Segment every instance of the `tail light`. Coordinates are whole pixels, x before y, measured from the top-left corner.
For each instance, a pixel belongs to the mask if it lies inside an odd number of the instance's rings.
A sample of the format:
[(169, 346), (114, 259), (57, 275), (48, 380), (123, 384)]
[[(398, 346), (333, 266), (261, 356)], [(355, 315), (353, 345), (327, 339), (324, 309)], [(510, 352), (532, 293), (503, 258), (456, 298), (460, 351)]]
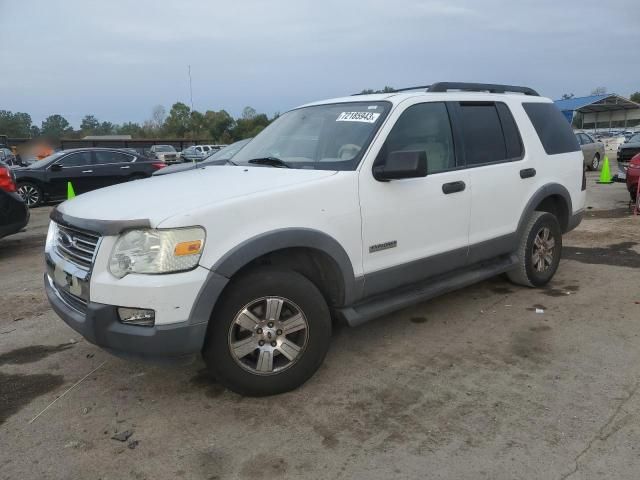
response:
[(13, 175), (9, 168), (0, 166), (0, 190), (3, 190), (7, 192), (16, 192), (16, 186)]
[(151, 165), (157, 170), (158, 170), (167, 166), (166, 163), (162, 162), (153, 162)]

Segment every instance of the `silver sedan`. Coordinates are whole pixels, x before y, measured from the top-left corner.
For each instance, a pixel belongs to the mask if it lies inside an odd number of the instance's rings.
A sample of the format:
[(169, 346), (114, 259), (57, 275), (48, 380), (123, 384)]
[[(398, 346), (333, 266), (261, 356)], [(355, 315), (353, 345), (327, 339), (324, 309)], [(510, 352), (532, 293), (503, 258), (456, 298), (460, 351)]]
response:
[(584, 156), (584, 165), (589, 170), (598, 170), (600, 163), (604, 158), (605, 154), (605, 147), (603, 143), (595, 140), (588, 134), (580, 132), (575, 134)]

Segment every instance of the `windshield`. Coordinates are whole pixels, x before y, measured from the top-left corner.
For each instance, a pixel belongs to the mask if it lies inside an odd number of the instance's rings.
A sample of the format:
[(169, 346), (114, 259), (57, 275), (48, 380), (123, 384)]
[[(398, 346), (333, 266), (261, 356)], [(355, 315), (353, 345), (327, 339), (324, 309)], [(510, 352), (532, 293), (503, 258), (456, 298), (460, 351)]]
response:
[(162, 152), (174, 152), (176, 151), (173, 146), (167, 145), (158, 145), (160, 146), (156, 146), (155, 151)]
[(628, 143), (640, 143), (640, 134), (634, 134), (629, 138)]
[(241, 140), (225, 147), (217, 151), (206, 157), (206, 160), (202, 162), (205, 164), (208, 162), (213, 161), (228, 160), (235, 156), (252, 138)]
[(323, 170), (354, 170), (390, 108), (390, 102), (356, 102), (310, 106), (290, 111), (279, 117), (232, 158), (235, 164), (256, 166), (250, 160), (274, 158), (284, 161), (289, 167)]

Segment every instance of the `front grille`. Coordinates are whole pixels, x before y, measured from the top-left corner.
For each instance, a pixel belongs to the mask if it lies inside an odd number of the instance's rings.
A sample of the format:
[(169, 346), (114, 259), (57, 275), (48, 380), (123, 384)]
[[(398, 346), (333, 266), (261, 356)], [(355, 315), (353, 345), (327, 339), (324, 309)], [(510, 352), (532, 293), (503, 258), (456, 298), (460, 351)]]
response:
[(55, 241), (55, 247), (58, 254), (70, 262), (82, 269), (89, 270), (92, 266), (100, 236), (94, 233), (79, 230), (59, 224)]
[(76, 296), (61, 289), (56, 289), (61, 299), (65, 303), (71, 308), (75, 310), (84, 315), (86, 314), (87, 310), (87, 302), (79, 297)]

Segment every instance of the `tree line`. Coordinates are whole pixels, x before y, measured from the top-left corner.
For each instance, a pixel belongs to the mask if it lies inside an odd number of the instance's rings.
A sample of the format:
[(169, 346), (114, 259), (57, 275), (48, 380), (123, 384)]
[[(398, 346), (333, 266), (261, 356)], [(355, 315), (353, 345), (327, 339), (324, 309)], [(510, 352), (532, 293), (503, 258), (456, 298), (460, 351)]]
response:
[(94, 115), (83, 116), (79, 129), (74, 129), (62, 115), (56, 114), (48, 116), (39, 126), (34, 124), (29, 114), (22, 112), (13, 112), (6, 110), (0, 110), (0, 134), (15, 138), (44, 137), (56, 140), (63, 138), (82, 138), (89, 135), (131, 135), (133, 139), (160, 138), (200, 139), (225, 144), (256, 135), (278, 116), (277, 114), (270, 118), (265, 113), (258, 113), (251, 107), (244, 107), (240, 118), (234, 118), (225, 110), (208, 110), (204, 112), (192, 110), (184, 103), (178, 101), (171, 108), (168, 114), (163, 106), (159, 105), (153, 108), (149, 119), (141, 123), (129, 122), (118, 124), (107, 121), (101, 121)]

